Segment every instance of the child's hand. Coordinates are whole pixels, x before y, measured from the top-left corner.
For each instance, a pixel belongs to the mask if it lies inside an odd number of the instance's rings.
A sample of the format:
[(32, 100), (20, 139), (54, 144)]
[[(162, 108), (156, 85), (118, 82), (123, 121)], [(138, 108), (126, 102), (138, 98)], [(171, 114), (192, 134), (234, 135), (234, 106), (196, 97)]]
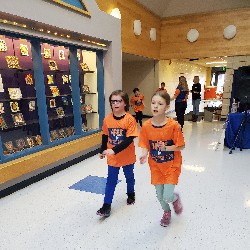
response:
[(142, 155), (139, 159), (140, 160), (140, 164), (144, 164), (146, 162), (147, 158), (147, 153), (146, 155)]
[(105, 155), (101, 154), (99, 154), (99, 158), (102, 159), (106, 158), (105, 157)]
[(114, 155), (115, 154), (113, 150), (111, 149), (108, 149), (104, 150), (102, 154), (104, 155), (104, 157), (108, 155)]
[(166, 147), (164, 142), (162, 141), (158, 141), (158, 144), (159, 150), (164, 151), (166, 150)]

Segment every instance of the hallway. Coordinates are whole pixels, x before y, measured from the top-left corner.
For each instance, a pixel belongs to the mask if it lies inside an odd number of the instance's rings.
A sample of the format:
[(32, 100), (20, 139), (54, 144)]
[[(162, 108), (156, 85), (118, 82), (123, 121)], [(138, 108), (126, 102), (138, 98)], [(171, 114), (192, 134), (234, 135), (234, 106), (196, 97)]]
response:
[[(96, 215), (96, 211), (101, 207), (103, 200), (103, 188), (105, 181), (107, 168), (106, 160), (100, 160), (97, 155), (87, 159), (69, 168), (44, 179), (0, 200), (0, 208), (1, 222), (0, 233), (1, 237), (0, 250), (29, 250), (82, 249), (87, 250), (126, 249), (140, 250), (145, 249), (154, 250), (227, 250), (250, 249), (250, 243), (249, 239), (250, 231), (250, 151), (235, 149), (231, 155), (228, 148), (223, 148), (224, 131), (222, 127), (222, 122), (206, 122), (202, 121), (197, 123), (185, 122), (184, 133), (186, 148), (182, 151), (183, 157), (183, 165), (179, 183), (176, 189), (181, 195), (184, 208), (183, 212), (179, 217), (172, 213), (172, 221), (167, 229), (158, 225), (163, 212), (156, 198), (154, 187), (150, 183), (149, 169), (147, 164), (141, 165), (137, 162), (135, 166), (136, 192), (136, 204), (131, 206), (126, 206), (126, 184), (125, 179), (121, 170), (112, 206), (111, 217), (102, 220)], [(141, 149), (137, 148), (137, 159)]]

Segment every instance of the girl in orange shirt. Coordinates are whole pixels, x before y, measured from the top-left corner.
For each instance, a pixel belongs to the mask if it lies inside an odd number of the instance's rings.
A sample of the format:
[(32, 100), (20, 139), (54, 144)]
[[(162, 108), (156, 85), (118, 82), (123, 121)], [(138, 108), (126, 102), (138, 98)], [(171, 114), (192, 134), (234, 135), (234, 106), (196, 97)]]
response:
[(113, 112), (105, 117), (102, 128), (103, 133), (102, 138), (102, 144), (100, 154), (101, 160), (107, 156), (108, 170), (108, 174), (105, 192), (104, 203), (102, 207), (97, 211), (97, 215), (104, 217), (110, 216), (112, 200), (113, 198), (118, 179), (119, 170), (122, 168), (126, 179), (127, 187), (127, 204), (130, 205), (135, 203), (135, 194), (134, 187), (135, 183), (134, 176), (134, 164), (136, 160), (135, 148), (133, 139), (138, 136), (137, 125), (134, 117), (127, 112), (129, 109), (129, 96), (121, 90), (117, 90), (112, 92), (109, 98), (110, 105)]
[(169, 204), (172, 203), (176, 214), (180, 214), (183, 209), (179, 195), (174, 192), (175, 185), (178, 183), (178, 179), (181, 172), (182, 158), (180, 150), (182, 150), (185, 146), (184, 138), (179, 124), (174, 120), (165, 116), (165, 113), (170, 106), (170, 97), (168, 93), (164, 92), (156, 92), (153, 96), (151, 102), (151, 109), (153, 117), (144, 123), (140, 132), (139, 145), (142, 149), (142, 154), (140, 158), (140, 162), (141, 164), (145, 163), (148, 157), (148, 161), (151, 173), (151, 182), (155, 187), (157, 197), (164, 211), (163, 216), (160, 222), (160, 225), (166, 227), (170, 223), (171, 217), (171, 210)]

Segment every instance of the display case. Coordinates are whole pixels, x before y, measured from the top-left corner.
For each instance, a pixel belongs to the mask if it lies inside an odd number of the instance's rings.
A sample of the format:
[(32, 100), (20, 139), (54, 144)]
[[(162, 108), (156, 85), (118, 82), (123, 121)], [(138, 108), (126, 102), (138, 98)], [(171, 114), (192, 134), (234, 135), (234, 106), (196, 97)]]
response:
[[(104, 95), (122, 87), (121, 20), (115, 18), (99, 9), (95, 1), (88, 0), (84, 5), (92, 15), (87, 16), (77, 10), (82, 7), (81, 1), (73, 0), (62, 6), (53, 1), (43, 1), (25, 0), (17, 0), (13, 1), (5, 1), (0, 10), (1, 15), (0, 22), (0, 75), (0, 169), (0, 193), (20, 187), (25, 182), (40, 176), (44, 177), (48, 172), (62, 170), (66, 164), (68, 167), (85, 158), (97, 153), (101, 144), (102, 133), (100, 128), (105, 115), (111, 111), (108, 100)], [(15, 88), (9, 91), (22, 98), (11, 99), (7, 88)], [(8, 68), (6, 57), (15, 56), (10, 59)], [(31, 74), (27, 78), (27, 85), (25, 81), (25, 75)], [(27, 141), (28, 137), (34, 139), (32, 144), (32, 140)], [(37, 11), (27, 11), (27, 7), (31, 9)], [(22, 115), (11, 116), (17, 113), (21, 113)], [(16, 139), (21, 139), (17, 145)], [(100, 23), (105, 24), (101, 28)]]
[(73, 105), (72, 94), (71, 77), (69, 63), (69, 48), (62, 46), (57, 46), (46, 43), (42, 43), (41, 46), (42, 61), (44, 73), (44, 82), (46, 98), (46, 102), (48, 118), (50, 138), (50, 141), (54, 141), (57, 140), (74, 135), (74, 122)]
[(3, 154), (6, 155), (15, 153), (30, 148), (37, 146), (42, 144), (42, 139), (40, 133), (40, 126), (38, 120), (37, 104), (36, 91), (34, 83), (34, 75), (31, 51), (31, 46), (30, 41), (23, 39), (19, 39), (12, 37), (0, 36), (0, 132)]
[(93, 133), (100, 131), (98, 84), (97, 52), (71, 46), (41, 41), (39, 42), (21, 38), (2, 35), (0, 37), (0, 112), (1, 162), (5, 162), (9, 160), (75, 139)]
[(85, 132), (93, 129), (97, 129), (99, 125), (98, 102), (97, 79), (96, 56), (95, 52), (86, 51), (82, 50), (78, 50), (79, 70), (80, 74), (79, 75), (80, 99), (81, 105), (82, 129)]

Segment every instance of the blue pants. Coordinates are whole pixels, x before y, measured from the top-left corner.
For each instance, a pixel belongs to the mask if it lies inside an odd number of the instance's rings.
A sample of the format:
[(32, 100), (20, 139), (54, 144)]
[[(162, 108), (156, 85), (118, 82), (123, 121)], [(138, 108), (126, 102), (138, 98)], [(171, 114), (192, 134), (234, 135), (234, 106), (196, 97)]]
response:
[(199, 109), (200, 101), (202, 100), (198, 99), (196, 100), (192, 100), (193, 110), (193, 114), (197, 116), (199, 116)]
[[(108, 166), (108, 174), (106, 186), (105, 191), (104, 203), (109, 204), (111, 205), (114, 194), (118, 179), (118, 176), (120, 168), (118, 167), (116, 167)], [(131, 165), (123, 166), (122, 168), (126, 179), (127, 187), (127, 193), (134, 193), (135, 180), (134, 177), (134, 164), (129, 164)]]

